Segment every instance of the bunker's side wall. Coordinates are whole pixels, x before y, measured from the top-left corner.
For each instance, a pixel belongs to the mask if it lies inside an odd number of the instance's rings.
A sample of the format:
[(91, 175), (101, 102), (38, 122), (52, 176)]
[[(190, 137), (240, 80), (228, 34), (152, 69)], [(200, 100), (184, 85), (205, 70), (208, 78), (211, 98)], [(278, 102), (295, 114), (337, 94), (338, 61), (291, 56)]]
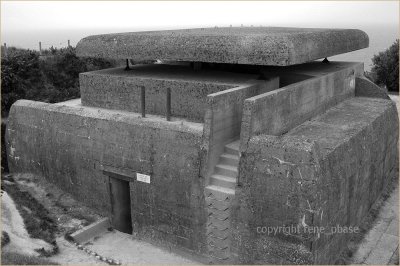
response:
[(132, 217), (134, 232), (147, 236), (157, 241), (166, 240), (189, 250), (201, 250), (204, 234), (204, 212), (203, 179), (200, 175), (202, 127), (190, 127), (180, 123), (167, 122), (161, 119), (156, 121), (137, 118), (137, 114), (111, 111), (102, 109), (81, 107), (72, 107), (22, 100), (15, 103), (11, 109), (7, 131), (7, 143), (11, 172), (33, 172), (44, 176), (50, 181), (72, 194), (79, 200), (97, 209), (106, 215), (110, 213), (110, 200), (108, 178), (102, 171), (103, 167), (118, 169), (122, 172), (143, 173), (151, 176), (151, 184), (142, 183), (133, 178), (131, 184)]
[(268, 228), (290, 227), (301, 228), (308, 226), (322, 228), (327, 232), (334, 226), (357, 226), (390, 179), (398, 172), (398, 118), (395, 104), (389, 100), (373, 98), (355, 97), (346, 100), (310, 121), (304, 123), (281, 136), (261, 135), (250, 138), (248, 145), (242, 153), (239, 172), (241, 184), (236, 190), (235, 207), (232, 217), (233, 239), (232, 249), (241, 263), (281, 264), (326, 263), (331, 264), (345, 245), (351, 234), (313, 234), (295, 233), (291, 236), (284, 235), (282, 231), (276, 234), (267, 232)]

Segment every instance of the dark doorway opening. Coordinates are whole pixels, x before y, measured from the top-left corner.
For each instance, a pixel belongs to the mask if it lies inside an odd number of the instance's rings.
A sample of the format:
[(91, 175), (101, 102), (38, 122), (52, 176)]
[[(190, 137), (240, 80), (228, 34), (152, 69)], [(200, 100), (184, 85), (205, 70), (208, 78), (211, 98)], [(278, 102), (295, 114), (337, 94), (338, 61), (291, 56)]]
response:
[(111, 220), (113, 228), (117, 230), (125, 233), (132, 234), (132, 229), (131, 206), (130, 191), (129, 182), (125, 180), (117, 178), (110, 177), (110, 187), (111, 205), (112, 215)]

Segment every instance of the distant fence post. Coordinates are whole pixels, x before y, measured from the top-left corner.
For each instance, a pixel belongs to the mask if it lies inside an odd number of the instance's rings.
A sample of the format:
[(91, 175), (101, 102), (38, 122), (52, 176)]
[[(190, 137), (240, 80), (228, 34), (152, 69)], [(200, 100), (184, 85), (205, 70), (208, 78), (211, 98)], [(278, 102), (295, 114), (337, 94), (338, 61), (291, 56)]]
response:
[(7, 46), (5, 42), (4, 45), (4, 57), (7, 57)]
[(171, 88), (169, 87), (167, 87), (166, 92), (166, 120), (169, 121), (171, 120)]
[(142, 117), (145, 117), (145, 88), (143, 85), (141, 88), (141, 113)]
[(70, 40), (68, 40), (68, 49), (70, 46)]
[(125, 70), (130, 70), (129, 64), (129, 60), (127, 58), (126, 61), (126, 65)]
[(39, 54), (42, 55), (42, 45), (40, 41), (39, 44)]

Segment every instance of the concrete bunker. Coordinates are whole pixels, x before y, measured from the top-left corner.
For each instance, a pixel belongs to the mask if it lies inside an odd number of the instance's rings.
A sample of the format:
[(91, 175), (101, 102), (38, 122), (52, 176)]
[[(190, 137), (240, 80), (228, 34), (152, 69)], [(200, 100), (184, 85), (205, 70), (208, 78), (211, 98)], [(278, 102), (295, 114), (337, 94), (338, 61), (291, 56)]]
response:
[(363, 76), (363, 64), (355, 62), (323, 62), (315, 60), (368, 47), (368, 35), (358, 30), (275, 28), (253, 28), (191, 29), (187, 30), (99, 35), (86, 37), (77, 44), (78, 55), (83, 56), (124, 59), (133, 59), (137, 64), (119, 68), (84, 73), (80, 75), (81, 99), (55, 104), (19, 100), (11, 107), (6, 138), (11, 172), (35, 172), (59, 185), (79, 199), (113, 219), (113, 225), (122, 231), (135, 234), (151, 242), (195, 255), (203, 262), (221, 264), (239, 263), (244, 264), (315, 264), (332, 263), (350, 237), (345, 235), (304, 236), (268, 235), (257, 233), (257, 227), (290, 226), (353, 226), (359, 223), (390, 179), (396, 173), (398, 122), (396, 107), (375, 84), (368, 83)]

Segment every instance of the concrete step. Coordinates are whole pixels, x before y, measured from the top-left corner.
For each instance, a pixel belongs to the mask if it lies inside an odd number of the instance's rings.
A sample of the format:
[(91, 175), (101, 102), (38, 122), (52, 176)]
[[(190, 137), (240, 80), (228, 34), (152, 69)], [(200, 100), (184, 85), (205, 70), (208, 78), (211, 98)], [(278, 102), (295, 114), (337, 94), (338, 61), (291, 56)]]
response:
[(224, 250), (228, 249), (229, 245), (229, 240), (228, 238), (224, 239), (217, 238), (210, 236), (207, 239), (207, 243), (208, 245), (213, 247), (218, 250)]
[(211, 185), (214, 185), (232, 189), (234, 189), (236, 184), (236, 178), (233, 178), (228, 176), (216, 174), (214, 174), (210, 177), (210, 181)]
[[(216, 245), (213, 243), (208, 243), (209, 250), (209, 254), (212, 259), (214, 259), (215, 260), (211, 263), (214, 264), (227, 264), (225, 263), (229, 261), (230, 254), (230, 251), (228, 246), (221, 248)], [(226, 243), (226, 245), (229, 245), (229, 243)]]
[(233, 142), (232, 142), (224, 146), (226, 147), (224, 147), (225, 153), (236, 155), (238, 155), (239, 154), (240, 140), (238, 140)]
[(212, 225), (218, 228), (225, 229), (227, 226), (229, 229), (230, 223), (230, 221), (229, 216), (225, 217), (220, 217), (213, 215), (209, 215), (207, 219), (208, 219), (207, 222), (208, 220), (211, 224), (209, 225)]
[(223, 211), (215, 209), (207, 208), (208, 218), (211, 219), (213, 217), (220, 220), (225, 220), (230, 217), (230, 211), (228, 210)]
[(228, 228), (224, 229), (226, 230), (221, 230), (218, 228), (214, 227), (208, 227), (207, 230), (207, 236), (209, 237), (213, 237), (221, 239), (226, 239), (230, 236), (231, 232), (232, 231)]
[(230, 220), (227, 220), (227, 222), (220, 222), (216, 223), (214, 220), (214, 222), (210, 221), (207, 222), (207, 228), (211, 228), (208, 230), (216, 230), (222, 232), (229, 231), (230, 229)]
[(222, 186), (208, 185), (210, 186), (205, 187), (207, 197), (213, 198), (217, 200), (225, 200), (230, 201), (232, 197), (235, 193), (235, 190), (227, 188), (221, 187)]
[(223, 164), (217, 164), (215, 168), (215, 174), (229, 176), (227, 177), (235, 178), (235, 180), (238, 175), (238, 171), (237, 167), (229, 165)]
[(231, 147), (225, 146), (224, 149), (224, 153), (229, 154), (235, 155), (239, 155), (239, 150), (237, 150)]
[(218, 254), (219, 252), (210, 251), (209, 253), (210, 257), (210, 260), (209, 264), (216, 265), (225, 265), (230, 263), (229, 259), (229, 255), (221, 256)]
[(226, 210), (230, 208), (230, 206), (231, 202), (228, 200), (217, 200), (213, 198), (207, 197), (205, 198), (207, 206), (207, 207), (211, 209), (224, 210)]
[(237, 167), (239, 163), (239, 155), (234, 155), (225, 153), (220, 156), (220, 163), (235, 166)]

